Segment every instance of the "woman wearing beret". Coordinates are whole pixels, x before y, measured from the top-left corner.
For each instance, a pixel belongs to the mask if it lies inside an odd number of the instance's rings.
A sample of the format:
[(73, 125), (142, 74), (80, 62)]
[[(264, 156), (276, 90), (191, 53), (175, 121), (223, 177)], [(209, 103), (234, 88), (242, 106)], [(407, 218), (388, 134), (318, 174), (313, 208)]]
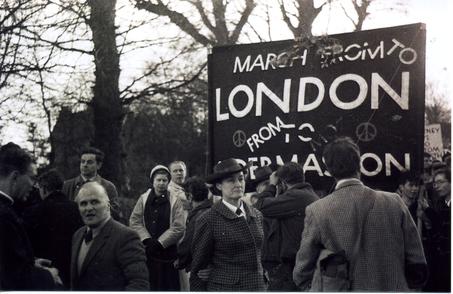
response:
[(197, 219), (192, 246), (192, 270), (190, 280), (191, 291), (265, 291), (260, 254), (263, 239), (262, 216), (260, 212), (241, 201), (245, 188), (245, 177), (244, 172), (248, 167), (242, 165), (236, 160), (231, 158), (222, 161), (214, 167), (214, 173), (207, 177), (207, 181), (219, 190), (222, 200), (216, 203)]
[(130, 217), (130, 227), (136, 230), (145, 246), (150, 280), (150, 290), (155, 291), (178, 291), (180, 288), (178, 271), (174, 268), (173, 264), (177, 257), (177, 244), (183, 235), (185, 229), (183, 208), (180, 200), (168, 191), (168, 185), (171, 178), (169, 170), (164, 165), (158, 165), (151, 170), (150, 176), (152, 187), (142, 194), (138, 200)]

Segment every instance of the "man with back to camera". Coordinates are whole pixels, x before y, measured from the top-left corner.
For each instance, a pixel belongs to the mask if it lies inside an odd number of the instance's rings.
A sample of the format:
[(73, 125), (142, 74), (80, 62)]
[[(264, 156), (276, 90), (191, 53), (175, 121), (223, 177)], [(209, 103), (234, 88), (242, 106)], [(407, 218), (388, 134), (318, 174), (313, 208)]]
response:
[(109, 199), (104, 187), (95, 181), (86, 183), (81, 187), (76, 199), (82, 219), (85, 225), (74, 234), (72, 240), (71, 269), (71, 290), (84, 291), (149, 291), (148, 271), (146, 265), (145, 250), (136, 232), (111, 218), (110, 214)]
[(74, 178), (64, 181), (63, 192), (70, 200), (74, 200), (81, 186), (86, 182), (95, 181), (102, 185), (105, 189), (109, 198), (112, 211), (112, 215), (115, 220), (123, 221), (122, 214), (118, 202), (118, 193), (114, 184), (100, 176), (98, 173), (102, 166), (104, 158), (104, 153), (98, 149), (93, 147), (85, 147), (80, 154), (80, 175)]
[(12, 291), (27, 290), (54, 290), (57, 284), (61, 284), (57, 269), (50, 266), (50, 261), (42, 259), (35, 259), (32, 247), (22, 224), (12, 207), (13, 202), (28, 196), (33, 184), (31, 177), (32, 173), (32, 159), (29, 154), (13, 143), (8, 143), (0, 148), (0, 290)]
[(38, 186), (42, 201), (32, 206), (25, 209), (23, 216), (28, 235), (36, 255), (51, 260), (53, 265), (59, 270), (65, 289), (69, 289), (71, 242), (73, 233), (83, 225), (76, 203), (68, 199), (61, 191), (63, 184), (63, 177), (57, 170), (52, 169), (38, 176)]
[[(297, 291), (298, 289), (292, 279), (292, 271), (294, 267), (296, 254), (300, 244), (301, 236), (304, 226), (305, 209), (310, 204), (319, 199), (313, 190), (310, 184), (305, 182), (303, 168), (298, 164), (293, 162), (289, 162), (280, 167), (277, 171), (272, 173), (269, 178), (269, 184), (265, 190), (261, 193), (257, 194), (258, 199), (254, 206), (261, 211), (264, 217), (272, 219), (276, 224), (279, 229), (277, 237), (278, 243), (278, 250), (277, 254), (279, 262), (276, 266), (268, 271), (269, 279), (269, 286), (268, 290), (277, 291)], [(277, 187), (279, 184), (282, 189), (276, 197)]]
[(341, 253), (349, 263), (349, 267), (344, 267), (350, 283), (342, 290), (357, 291), (396, 291), (400, 292), (423, 287), (427, 277), (427, 266), (420, 238), (409, 211), (399, 196), (393, 193), (371, 190), (360, 181), (360, 149), (348, 136), (334, 140), (325, 147), (323, 156), (327, 169), (337, 182), (334, 192), (308, 206), (306, 210), (305, 225), (299, 251), (297, 252), (296, 263), (293, 273), (294, 282), (303, 290), (310, 288), (315, 291), (339, 291), (334, 289), (325, 289), (324, 277), (331, 274), (335, 268), (330, 266), (328, 274), (319, 272), (317, 266), (319, 256), (328, 250), (338, 257)]

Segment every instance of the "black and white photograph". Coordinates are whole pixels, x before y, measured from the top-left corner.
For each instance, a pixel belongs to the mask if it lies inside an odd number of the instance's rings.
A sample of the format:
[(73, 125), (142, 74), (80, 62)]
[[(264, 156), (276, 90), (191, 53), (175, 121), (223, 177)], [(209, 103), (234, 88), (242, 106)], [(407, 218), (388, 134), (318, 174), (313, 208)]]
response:
[(262, 292), (451, 292), (451, 109), (453, 101), (451, 39), (453, 2), (444, 0), (0, 0), (0, 291)]

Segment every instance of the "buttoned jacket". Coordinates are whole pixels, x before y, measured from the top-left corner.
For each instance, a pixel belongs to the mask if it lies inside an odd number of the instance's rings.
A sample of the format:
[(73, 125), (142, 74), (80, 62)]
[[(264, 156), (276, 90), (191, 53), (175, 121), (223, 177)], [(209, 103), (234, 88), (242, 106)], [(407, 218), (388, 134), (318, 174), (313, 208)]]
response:
[[(296, 263), (293, 274), (294, 282), (303, 289), (307, 288), (312, 280), (317, 260), (321, 250), (325, 248), (333, 252), (344, 249), (347, 259), (351, 262), (354, 245), (361, 231), (361, 243), (353, 267), (353, 272), (350, 273), (352, 282), (351, 291), (409, 291), (408, 283), (413, 285), (415, 281), (408, 280), (408, 269), (414, 266), (426, 270), (426, 263), (420, 238), (409, 211), (401, 199), (396, 194), (380, 191), (369, 192), (359, 179), (351, 179), (340, 184), (333, 193), (309, 205), (306, 210), (305, 225), (299, 250), (296, 257)], [(426, 278), (425, 271), (421, 271), (418, 278), (423, 282)], [(371, 207), (369, 211), (366, 206)]]
[[(239, 217), (221, 202), (217, 202), (197, 219), (195, 226), (195, 231), (192, 244), (192, 269), (190, 278), (191, 282), (191, 291), (264, 291), (263, 271), (261, 263), (261, 249), (263, 237), (262, 214), (257, 210), (244, 204), (244, 208), (246, 212), (246, 217)], [(208, 282), (202, 282), (197, 275), (198, 271), (208, 267), (212, 267)]]
[(148, 270), (146, 264), (146, 257), (144, 247), (140, 241), (138, 235), (131, 229), (112, 219), (110, 219), (104, 226), (99, 233), (93, 240), (84, 260), (79, 273), (77, 264), (80, 247), (87, 227), (85, 226), (79, 229), (74, 235), (72, 241), (71, 268), (71, 290), (84, 291), (145, 291), (149, 290)]
[[(185, 217), (181, 201), (168, 190), (170, 197), (169, 196), (171, 212), (170, 213), (170, 227), (157, 238), (164, 248), (177, 244), (184, 234), (185, 226)], [(146, 202), (152, 189), (149, 189), (140, 196), (133, 210), (129, 220), (129, 226), (137, 232), (141, 240), (142, 241), (152, 237), (146, 228), (144, 214)]]

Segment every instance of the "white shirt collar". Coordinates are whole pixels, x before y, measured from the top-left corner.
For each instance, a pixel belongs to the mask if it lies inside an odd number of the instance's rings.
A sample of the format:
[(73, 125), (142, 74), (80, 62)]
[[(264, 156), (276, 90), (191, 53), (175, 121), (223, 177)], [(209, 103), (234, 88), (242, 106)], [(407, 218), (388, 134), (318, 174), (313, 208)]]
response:
[(80, 175), (83, 181), (83, 182), (92, 181), (96, 181), (97, 177), (97, 175), (96, 175), (93, 177), (89, 179), (88, 179), (81, 174), (82, 175)]
[(338, 181), (335, 187), (336, 190), (341, 184), (343, 184), (345, 182), (353, 180), (359, 180), (356, 178), (344, 178), (346, 179), (342, 179)]
[(0, 195), (1, 195), (10, 201), (12, 205), (14, 203), (14, 199), (7, 194), (0, 190)]
[[(236, 214), (237, 207), (227, 202), (223, 199), (222, 200), (223, 204), (231, 211)], [(244, 206), (242, 201), (240, 201), (239, 208), (241, 210), (241, 214), (237, 216), (240, 217), (245, 216), (245, 211)]]

